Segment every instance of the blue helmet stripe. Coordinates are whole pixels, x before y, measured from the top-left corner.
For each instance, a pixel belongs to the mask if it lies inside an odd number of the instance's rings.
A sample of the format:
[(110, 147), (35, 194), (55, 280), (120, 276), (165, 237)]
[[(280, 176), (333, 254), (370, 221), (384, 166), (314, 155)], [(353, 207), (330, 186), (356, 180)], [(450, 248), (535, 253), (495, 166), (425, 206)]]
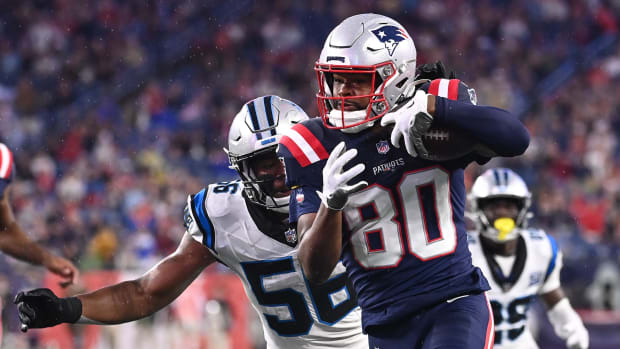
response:
[[(250, 114), (251, 119), (253, 128), (254, 128), (254, 131), (260, 130), (261, 128), (259, 123), (254, 101), (252, 101), (247, 104), (248, 110)], [(257, 134), (257, 139), (262, 139), (262, 133), (257, 131), (256, 136)]]
[(264, 105), (266, 113), (267, 118), (267, 122), (270, 127), (274, 127), (270, 129), (271, 136), (272, 136), (276, 135), (275, 124), (273, 116), (273, 112), (272, 97), (271, 95), (264, 97), (263, 102), (264, 100)]
[(504, 177), (505, 185), (508, 186), (509, 182), (509, 171), (506, 169), (504, 169)]
[(495, 180), (497, 186), (501, 186), (500, 177), (499, 173), (497, 169), (493, 169), (493, 172)]

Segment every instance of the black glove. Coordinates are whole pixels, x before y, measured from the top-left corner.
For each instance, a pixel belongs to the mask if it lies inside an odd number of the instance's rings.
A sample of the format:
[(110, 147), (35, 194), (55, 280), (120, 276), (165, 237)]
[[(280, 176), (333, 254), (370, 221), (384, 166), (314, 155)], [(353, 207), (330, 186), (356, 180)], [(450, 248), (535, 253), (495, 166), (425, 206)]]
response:
[(82, 314), (82, 303), (77, 297), (59, 298), (50, 290), (46, 288), (40, 288), (25, 292), (18, 292), (13, 303), (17, 305), (19, 318), (22, 324), (22, 331), (32, 328), (38, 328), (51, 327), (61, 323), (74, 323), (78, 321)]
[(448, 74), (444, 65), (441, 61), (437, 61), (434, 63), (429, 63), (418, 66), (416, 70), (416, 75), (415, 80), (426, 79), (432, 80), (437, 79), (443, 78), (450, 79), (455, 79), (456, 77), (455, 73), (452, 71)]

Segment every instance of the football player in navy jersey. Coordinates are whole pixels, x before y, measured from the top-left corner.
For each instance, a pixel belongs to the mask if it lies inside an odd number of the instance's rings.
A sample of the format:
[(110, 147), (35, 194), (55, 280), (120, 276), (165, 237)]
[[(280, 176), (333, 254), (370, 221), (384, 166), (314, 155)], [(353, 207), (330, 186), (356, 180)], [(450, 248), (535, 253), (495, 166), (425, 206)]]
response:
[[(318, 100), (321, 117), (294, 126), (281, 140), (279, 153), (286, 165), (287, 183), (293, 190), (291, 194), (290, 221), (296, 224), (300, 239), (299, 259), (310, 283), (319, 284), (328, 278), (335, 265), (342, 260), (355, 287), (362, 312), (362, 322), (372, 348), (491, 348), (493, 341), (493, 318), (485, 292), (489, 286), (481, 271), (474, 266), (467, 246), (464, 213), (465, 200), (464, 169), (470, 162), (486, 163), (491, 156), (516, 156), (522, 154), (529, 144), (529, 134), (521, 122), (510, 112), (493, 107), (476, 105), (475, 92), (457, 79), (416, 80), (416, 50), (410, 35), (399, 23), (390, 18), (375, 14), (362, 14), (347, 18), (330, 33), (315, 68), (319, 84)], [(422, 137), (431, 126), (448, 126), (469, 135), (486, 149), (485, 153), (472, 152), (439, 160), (423, 146)]]

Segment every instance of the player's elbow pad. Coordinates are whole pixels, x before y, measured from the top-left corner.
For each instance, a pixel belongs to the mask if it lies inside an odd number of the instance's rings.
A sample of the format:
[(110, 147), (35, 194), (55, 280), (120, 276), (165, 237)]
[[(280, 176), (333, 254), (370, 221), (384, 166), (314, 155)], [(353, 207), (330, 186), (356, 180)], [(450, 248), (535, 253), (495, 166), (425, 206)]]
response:
[(564, 298), (548, 310), (547, 314), (556, 334), (561, 338), (566, 341), (570, 347), (583, 348), (587, 348), (589, 340), (588, 332), (579, 316), (572, 307), (568, 299)]

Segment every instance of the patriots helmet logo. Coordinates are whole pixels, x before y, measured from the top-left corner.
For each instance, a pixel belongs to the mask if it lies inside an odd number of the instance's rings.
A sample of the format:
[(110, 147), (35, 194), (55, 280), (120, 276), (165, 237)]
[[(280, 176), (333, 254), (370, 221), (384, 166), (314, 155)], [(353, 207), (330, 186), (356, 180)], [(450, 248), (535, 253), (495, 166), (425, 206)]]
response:
[(401, 41), (406, 40), (408, 37), (403, 29), (397, 27), (392, 25), (384, 25), (380, 27), (371, 31), (385, 46), (388, 51), (389, 55), (392, 56), (395, 49)]

